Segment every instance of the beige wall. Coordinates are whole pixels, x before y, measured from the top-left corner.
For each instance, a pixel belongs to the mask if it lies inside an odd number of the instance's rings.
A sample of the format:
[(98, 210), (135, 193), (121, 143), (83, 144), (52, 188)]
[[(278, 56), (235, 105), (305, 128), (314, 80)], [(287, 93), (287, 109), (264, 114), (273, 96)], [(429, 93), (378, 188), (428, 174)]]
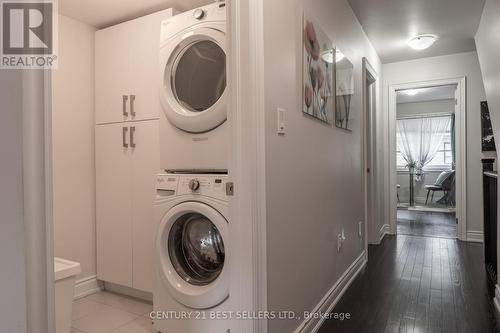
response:
[(11, 332), (22, 333), (26, 332), (26, 297), (24, 229), (23, 220), (23, 169), (22, 160), (23, 156), (22, 137), (22, 92), (21, 71), (11, 70), (0, 70), (0, 100), (2, 104), (2, 119), (0, 123), (0, 156), (2, 156), (0, 167), (1, 171), (0, 176), (0, 262), (1, 267), (0, 283), (0, 332)]
[[(362, 57), (367, 57), (377, 72), (381, 72), (380, 60), (362, 30), (346, 0), (275, 0), (264, 2), (266, 135), (267, 226), (268, 282), (268, 303), (270, 310), (287, 310), (299, 313), (312, 310), (346, 270), (363, 251), (364, 241), (358, 238), (358, 222), (364, 220), (363, 194), (362, 129)], [(326, 125), (302, 114), (302, 7), (319, 22), (334, 44), (338, 46), (355, 66), (355, 88), (353, 129), (352, 133)], [(291, 332), (299, 325), (299, 321), (276, 320), (269, 323), (269, 332)], [(286, 109), (286, 136), (276, 135), (277, 121), (276, 111), (277, 107)], [(343, 227), (347, 238), (341, 253), (337, 253), (336, 235), (340, 233)]]
[(94, 131), (94, 28), (64, 16), (59, 16), (59, 68), (53, 72), (53, 169), (54, 201), (54, 248), (56, 256), (80, 262), (82, 266), (82, 272), (79, 279), (96, 275), (95, 211)]
[[(483, 210), (482, 203), (482, 170), (481, 159), (488, 155), (481, 153), (481, 137), (480, 102), (486, 99), (484, 87), (476, 51), (464, 53), (393, 63), (383, 65), (384, 81), (384, 110), (388, 110), (388, 93), (390, 85), (397, 84), (463, 77), (467, 76), (467, 185), (467, 231), (482, 231)], [(389, 152), (387, 151), (387, 160), (389, 160)]]

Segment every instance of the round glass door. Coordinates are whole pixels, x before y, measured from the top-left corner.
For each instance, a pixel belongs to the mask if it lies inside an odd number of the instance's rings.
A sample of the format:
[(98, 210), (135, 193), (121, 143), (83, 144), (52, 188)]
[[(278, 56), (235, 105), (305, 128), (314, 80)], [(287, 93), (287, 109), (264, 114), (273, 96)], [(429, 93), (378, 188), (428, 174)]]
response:
[(186, 109), (192, 112), (201, 112), (206, 110), (213, 106), (222, 96), (226, 87), (226, 56), (224, 50), (216, 43), (210, 40), (201, 40), (188, 45), (178, 56), (174, 64), (171, 75), (171, 83), (173, 94), (179, 103)]
[(224, 243), (221, 234), (215, 225), (205, 216), (198, 213), (190, 212), (179, 217), (172, 225), (168, 238), (168, 250), (172, 266), (182, 279), (190, 284), (197, 286), (204, 286), (208, 285), (217, 279), (223, 270), (225, 257)]
[(162, 71), (161, 78), (160, 100), (166, 115), (171, 124), (182, 130), (192, 133), (202, 133), (210, 131), (216, 128), (227, 120), (227, 98), (226, 87), (227, 83), (226, 70), (226, 36), (223, 30), (203, 27), (195, 29), (186, 34), (177, 36), (160, 48), (160, 59)]

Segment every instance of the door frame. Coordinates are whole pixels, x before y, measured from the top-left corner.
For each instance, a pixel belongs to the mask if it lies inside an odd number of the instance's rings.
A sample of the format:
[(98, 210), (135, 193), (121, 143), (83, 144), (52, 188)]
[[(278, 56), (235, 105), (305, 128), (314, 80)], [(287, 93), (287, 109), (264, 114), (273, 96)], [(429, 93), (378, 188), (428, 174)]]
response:
[(467, 223), (466, 219), (467, 215), (467, 193), (466, 189), (467, 183), (467, 166), (466, 161), (467, 147), (466, 116), (467, 106), (466, 102), (467, 86), (466, 88), (467, 81), (465, 75), (464, 77), (414, 82), (390, 85), (389, 90), (389, 129), (388, 133), (389, 137), (389, 185), (388, 189), (390, 211), (389, 213), (391, 233), (397, 234), (397, 212), (396, 189), (397, 180), (396, 153), (396, 128), (397, 106), (397, 92), (401, 90), (415, 89), (438, 86), (453, 85), (457, 85), (455, 117), (456, 176), (456, 216), (458, 223), (457, 234), (457, 238), (463, 241), (467, 241)]
[(32, 70), (28, 69), (22, 71), (22, 92), (24, 101), (22, 110), (23, 116), (23, 159), (24, 225), (26, 268), (26, 299), (27, 307), (26, 311), (27, 333), (35, 332), (46, 333), (55, 332), (55, 292), (53, 236), (52, 149), (52, 74), (50, 70)]
[[(234, 196), (230, 198), (229, 220), (230, 226), (227, 258), (230, 263), (230, 297), (235, 300), (233, 307), (235, 311), (267, 311), (266, 198), (265, 155), (264, 27), (264, 0), (233, 0), (226, 3), (228, 10), (228, 85), (230, 92), (228, 119), (230, 126), (229, 182), (235, 183)], [(37, 148), (45, 148), (45, 161), (38, 160), (30, 167), (36, 169), (46, 162), (44, 179), (48, 198), (37, 198), (44, 201), (41, 207), (47, 209), (46, 228), (44, 247), (44, 267), (48, 270), (47, 274), (52, 277), (45, 288), (39, 288), (40, 293), (48, 292), (48, 311), (44, 313), (40, 312), (38, 318), (48, 320), (50, 328), (40, 327), (40, 333), (53, 332), (54, 312), (53, 294), (54, 286), (53, 282), (52, 225), (52, 198), (50, 187), (52, 181), (51, 150), (51, 90), (50, 75), (45, 84), (39, 84), (39, 89), (44, 89), (46, 121), (41, 123), (39, 119), (34, 119), (36, 126), (44, 126), (46, 138), (38, 141)], [(248, 333), (267, 333), (267, 320), (234, 320), (230, 323), (231, 332)], [(42, 236), (36, 231), (37, 236)]]
[[(229, 216), (230, 230), (229, 261), (237, 265), (232, 265), (230, 290), (231, 298), (235, 299), (234, 309), (238, 311), (250, 311), (254, 313), (267, 310), (267, 295), (266, 202), (265, 95), (264, 85), (265, 81), (264, 62), (264, 0), (235, 0), (228, 2), (228, 80), (231, 93), (228, 113), (231, 135), (231, 143), (229, 165), (229, 181), (235, 183), (234, 196), (230, 198)], [(267, 320), (236, 320), (231, 323), (232, 328), (231, 332), (252, 333), (267, 333)]]
[[(376, 129), (377, 101), (376, 99), (379, 88), (379, 75), (370, 63), (367, 58), (363, 58), (362, 65), (363, 99), (363, 153), (364, 167), (362, 171), (363, 175), (365, 217), (364, 230), (365, 249), (368, 249), (368, 244), (380, 244), (380, 231), (376, 228), (379, 215), (376, 208), (381, 206), (376, 204), (372, 201), (377, 198), (376, 193), (377, 184), (373, 181), (377, 178), (375, 176), (378, 171), (376, 167), (376, 152), (375, 148), (377, 143), (376, 138)], [(370, 85), (372, 100), (368, 101), (369, 94), (368, 81), (370, 81)]]

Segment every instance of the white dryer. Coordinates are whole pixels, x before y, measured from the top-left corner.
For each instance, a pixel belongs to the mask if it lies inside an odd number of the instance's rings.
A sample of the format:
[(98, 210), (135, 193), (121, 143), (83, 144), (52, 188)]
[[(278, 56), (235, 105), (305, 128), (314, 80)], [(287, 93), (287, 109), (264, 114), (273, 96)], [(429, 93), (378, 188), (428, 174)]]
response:
[[(157, 198), (155, 204), (156, 216), (159, 223), (157, 231), (155, 249), (156, 257), (154, 295), (154, 328), (163, 333), (171, 333), (226, 332), (229, 327), (229, 322), (220, 317), (221, 313), (229, 313), (231, 300), (229, 293), (229, 271), (225, 246), (228, 241), (228, 203), (226, 195), (226, 175), (194, 175), (160, 174), (157, 178)], [(216, 320), (214, 316), (220, 316)]]
[(160, 118), (160, 140), (162, 169), (171, 170), (227, 170), (228, 142), (227, 110), (228, 98), (226, 75), (226, 6), (223, 1), (174, 16), (162, 22), (160, 48), (160, 97), (163, 113)]

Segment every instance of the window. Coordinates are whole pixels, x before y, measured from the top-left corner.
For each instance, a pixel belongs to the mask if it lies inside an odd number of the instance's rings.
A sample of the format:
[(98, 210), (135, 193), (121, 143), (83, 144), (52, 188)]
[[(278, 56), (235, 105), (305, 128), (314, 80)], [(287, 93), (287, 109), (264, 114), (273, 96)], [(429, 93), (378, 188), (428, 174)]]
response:
[[(445, 128), (444, 133), (441, 131), (435, 135), (436, 139), (440, 141), (437, 150), (434, 157), (423, 169), (451, 169), (453, 161), (452, 128), (452, 123), (450, 120), (449, 123)], [(405, 135), (409, 145), (419, 145), (422, 139), (422, 135), (420, 131), (420, 127), (409, 126), (410, 135)], [(398, 143), (397, 154), (397, 169), (406, 169), (406, 165), (407, 163), (403, 156)], [(443, 117), (431, 116), (433, 117), (419, 117), (414, 119), (415, 121), (423, 119), (431, 123), (431, 127), (434, 125), (433, 122), (442, 121)], [(399, 144), (402, 135), (397, 131), (397, 141)], [(403, 119), (407, 121), (412, 121), (413, 119)], [(447, 116), (445, 117), (451, 120), (451, 116)]]

